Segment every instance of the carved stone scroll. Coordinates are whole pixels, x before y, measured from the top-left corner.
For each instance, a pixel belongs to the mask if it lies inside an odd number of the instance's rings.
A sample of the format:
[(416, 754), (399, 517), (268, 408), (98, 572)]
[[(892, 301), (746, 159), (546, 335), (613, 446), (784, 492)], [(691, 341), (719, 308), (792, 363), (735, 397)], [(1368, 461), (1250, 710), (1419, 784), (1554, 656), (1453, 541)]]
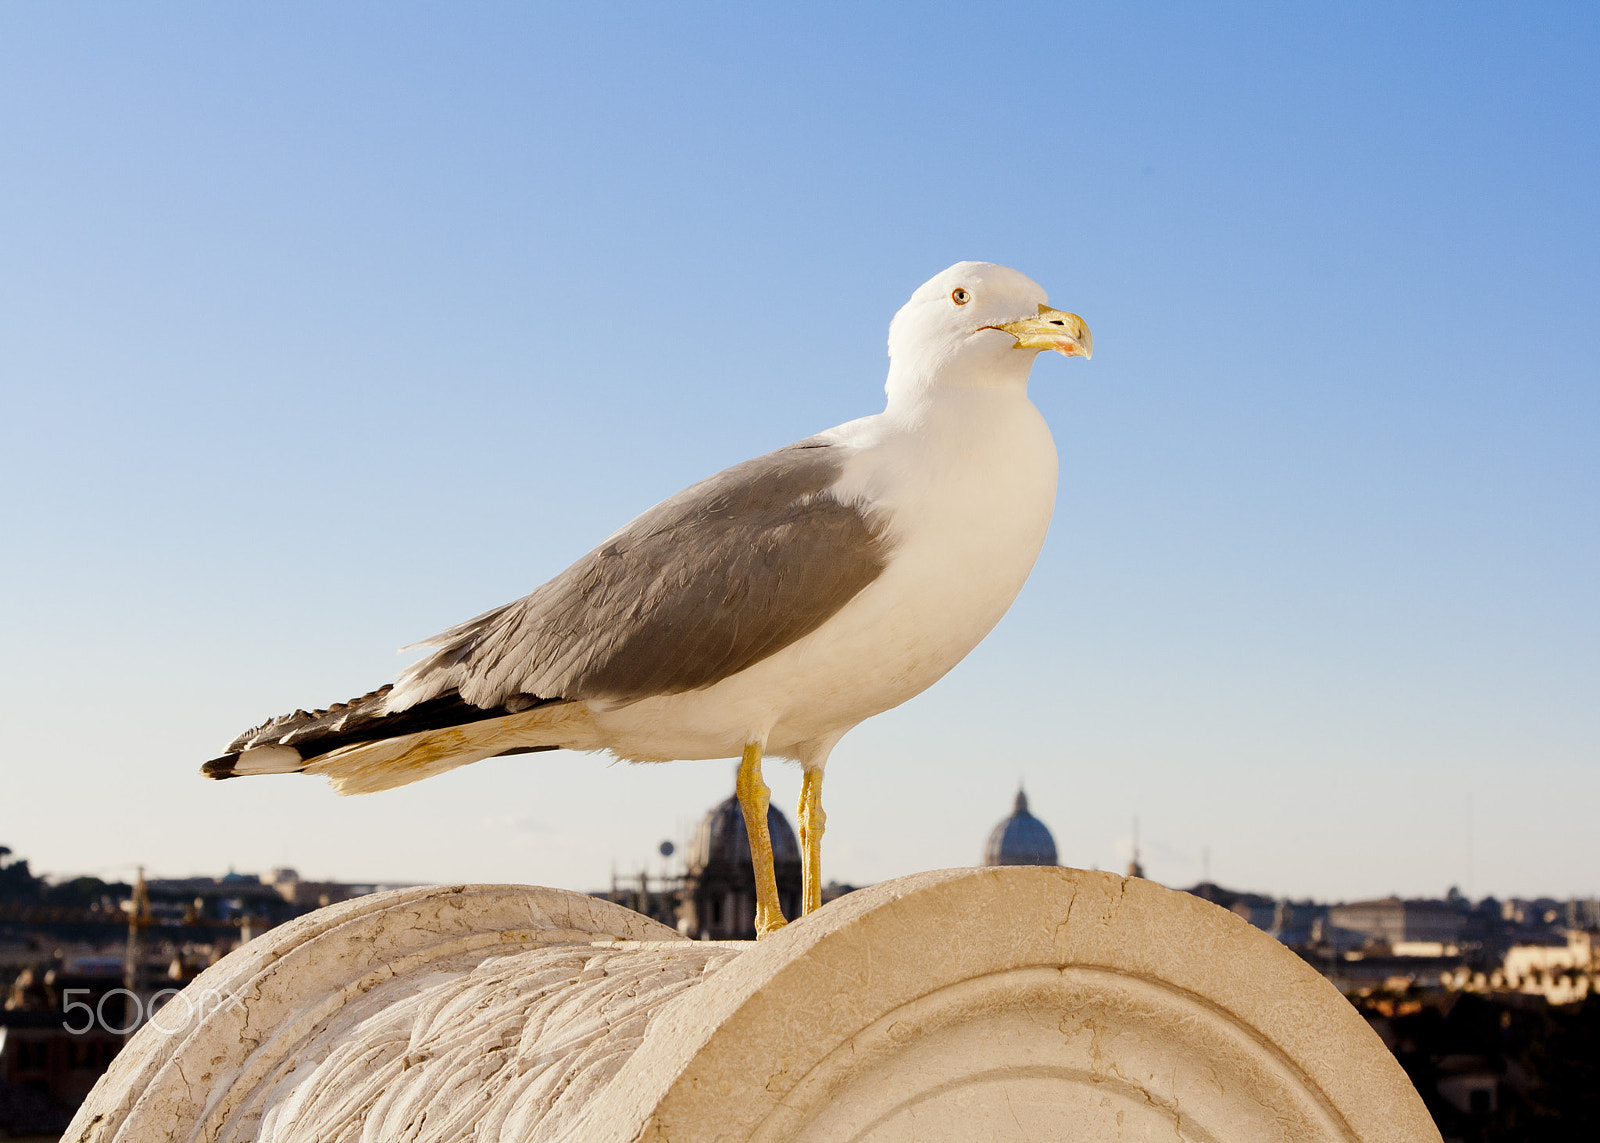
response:
[(1057, 867), (944, 870), (900, 879), (846, 896), (761, 943), (696, 943), (621, 907), (563, 891), (515, 886), (458, 886), (390, 892), (335, 905), (273, 930), (211, 967), (132, 1041), (90, 1096), (65, 1138), (90, 1143), (178, 1140), (212, 1143), (577, 1143), (778, 1143), (1148, 1140), (1404, 1143), (1439, 1139), (1422, 1104), (1392, 1056), (1338, 992), (1290, 951), (1227, 911), (1146, 881)]

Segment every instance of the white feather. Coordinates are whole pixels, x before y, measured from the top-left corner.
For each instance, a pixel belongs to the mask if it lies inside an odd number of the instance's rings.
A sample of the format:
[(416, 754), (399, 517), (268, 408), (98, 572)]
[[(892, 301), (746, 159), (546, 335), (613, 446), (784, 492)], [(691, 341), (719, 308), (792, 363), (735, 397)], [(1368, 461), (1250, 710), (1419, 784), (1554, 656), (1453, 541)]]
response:
[(249, 775), (295, 773), (302, 769), (303, 763), (300, 754), (291, 747), (273, 744), (245, 749), (234, 762), (232, 768), (233, 775)]

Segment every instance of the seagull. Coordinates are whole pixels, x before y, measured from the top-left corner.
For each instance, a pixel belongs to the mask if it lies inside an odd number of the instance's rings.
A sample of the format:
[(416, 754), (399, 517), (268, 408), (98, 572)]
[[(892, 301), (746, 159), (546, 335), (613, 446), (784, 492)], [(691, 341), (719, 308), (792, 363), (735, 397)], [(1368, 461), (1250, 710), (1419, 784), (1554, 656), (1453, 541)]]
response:
[(347, 796), (394, 788), (485, 758), (555, 749), (600, 750), (632, 762), (738, 758), (737, 794), (748, 830), (757, 890), (757, 938), (783, 927), (767, 824), (770, 792), (760, 771), (764, 756), (797, 761), (803, 773), (798, 819), (802, 856), (802, 913), (821, 905), (822, 779), (831, 751), (850, 728), (925, 691), (970, 652), (1009, 610), (1041, 550), (1054, 505), (1058, 461), (1049, 427), (1026, 393), (1032, 365), (1042, 350), (1090, 358), (1093, 340), (1082, 317), (1050, 308), (1044, 289), (1017, 270), (989, 263), (961, 261), (919, 287), (890, 323), (886, 408), (727, 469), (652, 507), (534, 592), (412, 646), (431, 649), (392, 683), (344, 704), (283, 715), (243, 733), (201, 771), (208, 778), (299, 772), (324, 776)]

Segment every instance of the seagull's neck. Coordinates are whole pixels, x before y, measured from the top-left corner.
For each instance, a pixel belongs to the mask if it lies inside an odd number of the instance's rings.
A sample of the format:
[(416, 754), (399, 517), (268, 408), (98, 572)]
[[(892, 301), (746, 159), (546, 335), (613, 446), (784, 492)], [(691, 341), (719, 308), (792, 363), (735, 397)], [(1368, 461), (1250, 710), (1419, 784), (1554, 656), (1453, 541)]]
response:
[(963, 417), (979, 409), (1028, 402), (1027, 389), (1029, 376), (1036, 354), (1027, 351), (1004, 354), (969, 355), (930, 361), (892, 359), (885, 387), (888, 399), (884, 417), (909, 429), (942, 427), (949, 419)]
[[(841, 426), (829, 434), (850, 448), (850, 457), (833, 492), (843, 503), (866, 502), (894, 513), (901, 538), (928, 525), (943, 535), (949, 527), (975, 535), (993, 526), (1006, 535), (989, 546), (1015, 544), (1022, 575), (1035, 558), (1053, 507), (1057, 461), (1049, 427), (1027, 395), (1027, 371), (1035, 355), (1023, 353), (1020, 366), (1005, 374), (963, 378), (966, 384), (950, 384), (947, 375), (916, 378), (891, 370), (888, 405), (883, 413)], [(996, 517), (997, 503), (1008, 507)]]

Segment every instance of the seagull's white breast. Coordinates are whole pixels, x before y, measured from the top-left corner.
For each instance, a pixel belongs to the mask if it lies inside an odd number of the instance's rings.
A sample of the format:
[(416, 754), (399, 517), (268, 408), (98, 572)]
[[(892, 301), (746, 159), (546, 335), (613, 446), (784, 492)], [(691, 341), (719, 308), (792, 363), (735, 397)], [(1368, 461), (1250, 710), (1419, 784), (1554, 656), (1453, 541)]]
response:
[(738, 674), (703, 690), (646, 700), (595, 714), (596, 727), (616, 754), (641, 761), (736, 756), (746, 741), (766, 740), (768, 754), (792, 756), (918, 694), (950, 670), (992, 629), (1018, 594), (1040, 552), (1053, 508), (1058, 462), (1048, 427), (1022, 389), (1008, 388), (947, 390), (909, 416), (886, 413), (856, 421), (823, 434), (852, 452), (834, 492), (843, 502), (864, 502), (884, 518), (893, 547), (884, 573), (816, 631)]

